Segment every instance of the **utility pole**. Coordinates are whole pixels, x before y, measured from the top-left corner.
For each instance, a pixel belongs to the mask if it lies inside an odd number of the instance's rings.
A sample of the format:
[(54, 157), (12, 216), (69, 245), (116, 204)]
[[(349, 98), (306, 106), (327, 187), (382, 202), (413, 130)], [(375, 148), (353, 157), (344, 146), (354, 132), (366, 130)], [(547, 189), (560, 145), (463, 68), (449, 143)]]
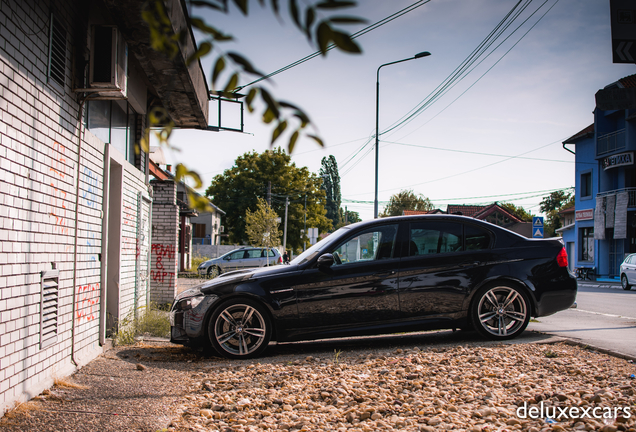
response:
[(283, 254), (286, 250), (286, 246), (287, 230), (288, 207), (289, 201), (289, 197), (287, 196), (286, 195), (285, 206), (285, 210), (284, 229), (283, 248)]
[(307, 227), (306, 229), (307, 203), (307, 196), (305, 193), (304, 202), (304, 221), (303, 240), (303, 251), (307, 250), (306, 249), (306, 245), (305, 238)]

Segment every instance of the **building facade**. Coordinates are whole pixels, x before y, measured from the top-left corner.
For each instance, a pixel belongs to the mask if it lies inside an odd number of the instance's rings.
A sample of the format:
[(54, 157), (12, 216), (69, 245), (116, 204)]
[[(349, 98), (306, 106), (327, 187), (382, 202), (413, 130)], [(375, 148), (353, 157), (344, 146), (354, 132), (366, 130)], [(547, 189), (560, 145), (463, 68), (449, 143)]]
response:
[[(149, 110), (162, 106), (178, 127), (201, 128), (207, 127), (207, 87), (199, 62), (186, 63), (187, 56), (195, 50), (192, 32), (180, 39), (177, 57), (170, 59), (152, 49), (147, 28), (141, 17), (142, 0), (4, 0), (0, 5), (0, 245), (0, 415), (16, 403), (34, 396), (52, 384), (54, 377), (66, 376), (101, 353), (108, 335), (125, 319), (138, 313), (151, 300), (151, 269), (156, 268), (151, 251), (157, 249), (151, 219), (153, 196), (149, 183), (147, 154), (134, 149), (146, 129)], [(175, 29), (187, 28), (186, 11), (179, 0), (163, 0)]]
[(573, 145), (575, 150), (575, 224), (564, 237), (573, 238), (575, 245), (575, 260), (577, 268), (592, 268), (597, 277), (618, 278), (621, 263), (627, 254), (636, 252), (636, 169), (634, 163), (634, 154), (636, 150), (636, 106), (634, 97), (636, 89), (636, 75), (631, 75), (609, 85), (597, 93), (594, 114), (594, 123), (565, 141), (563, 146)]

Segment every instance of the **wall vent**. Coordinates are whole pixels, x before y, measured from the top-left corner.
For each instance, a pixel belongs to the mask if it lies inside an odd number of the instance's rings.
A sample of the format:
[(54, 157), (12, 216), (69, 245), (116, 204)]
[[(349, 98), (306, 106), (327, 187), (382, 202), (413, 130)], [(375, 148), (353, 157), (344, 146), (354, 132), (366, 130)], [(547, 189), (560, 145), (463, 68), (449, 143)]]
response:
[(49, 83), (53, 83), (60, 87), (60, 90), (64, 91), (66, 64), (67, 34), (66, 29), (59, 20), (55, 19), (53, 13), (50, 18), (49, 50), (48, 73), (48, 79)]
[(40, 311), (40, 349), (44, 348), (57, 342), (58, 326), (59, 290), (59, 270), (41, 271), (41, 288)]

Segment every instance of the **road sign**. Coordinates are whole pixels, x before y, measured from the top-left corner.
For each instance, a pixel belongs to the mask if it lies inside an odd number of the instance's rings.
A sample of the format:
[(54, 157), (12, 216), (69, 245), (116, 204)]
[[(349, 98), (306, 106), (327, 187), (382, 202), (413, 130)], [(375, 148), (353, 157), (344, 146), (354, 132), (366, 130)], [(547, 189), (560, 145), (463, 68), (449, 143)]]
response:
[(533, 219), (532, 237), (535, 238), (543, 238), (544, 236), (544, 218), (542, 217), (538, 217), (534, 216)]
[(613, 63), (636, 63), (636, 9), (633, 0), (610, 0), (611, 31), (612, 39), (612, 47)]

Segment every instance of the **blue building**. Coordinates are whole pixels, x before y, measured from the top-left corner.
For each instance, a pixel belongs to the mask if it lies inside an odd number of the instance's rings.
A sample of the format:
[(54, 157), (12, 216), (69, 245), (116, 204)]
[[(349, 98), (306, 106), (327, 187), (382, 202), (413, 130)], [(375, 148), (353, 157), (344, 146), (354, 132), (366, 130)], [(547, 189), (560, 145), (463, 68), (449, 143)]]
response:
[(627, 254), (636, 252), (636, 171), (634, 163), (634, 153), (636, 149), (636, 75), (631, 75), (607, 86), (596, 94), (596, 106), (594, 112), (594, 123), (563, 142), (564, 148), (569, 151), (568, 145), (573, 145), (575, 154), (575, 219), (573, 225), (565, 226), (561, 233), (567, 246), (570, 258), (577, 268), (592, 268), (598, 277), (618, 277), (620, 264)]

